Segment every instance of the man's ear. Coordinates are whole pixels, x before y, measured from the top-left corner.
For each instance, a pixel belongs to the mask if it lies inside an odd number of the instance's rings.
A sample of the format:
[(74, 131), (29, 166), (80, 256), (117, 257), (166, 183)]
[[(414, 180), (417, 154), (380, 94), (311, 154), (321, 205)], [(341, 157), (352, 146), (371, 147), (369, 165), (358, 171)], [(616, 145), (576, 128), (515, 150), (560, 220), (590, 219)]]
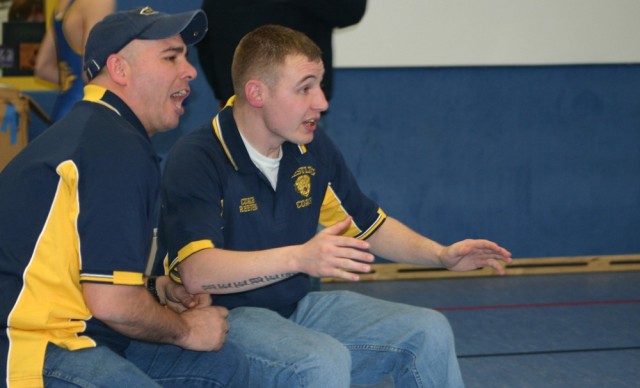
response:
[(126, 78), (129, 70), (128, 63), (122, 55), (116, 54), (111, 54), (107, 59), (105, 66), (108, 73), (111, 79), (117, 84), (122, 85), (126, 83)]
[(244, 90), (247, 102), (252, 106), (260, 108), (264, 105), (265, 99), (267, 92), (267, 86), (263, 82), (256, 80), (249, 80), (245, 85)]

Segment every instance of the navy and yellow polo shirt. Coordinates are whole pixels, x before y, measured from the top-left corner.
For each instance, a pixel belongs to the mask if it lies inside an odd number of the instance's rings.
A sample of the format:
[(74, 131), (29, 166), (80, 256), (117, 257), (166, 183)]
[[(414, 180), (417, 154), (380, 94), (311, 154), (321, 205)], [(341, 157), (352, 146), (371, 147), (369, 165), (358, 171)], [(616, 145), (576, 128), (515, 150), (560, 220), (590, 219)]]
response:
[[(365, 239), (382, 224), (386, 216), (376, 204), (362, 193), (339, 151), (323, 131), (316, 131), (313, 141), (307, 145), (283, 144), (276, 191), (250, 159), (233, 118), (232, 107), (227, 105), (214, 119), (212, 123), (185, 136), (176, 143), (169, 154), (163, 177), (160, 231), (160, 242), (168, 251), (168, 270), (177, 281), (176, 267), (192, 253), (211, 247), (241, 251), (261, 250), (304, 243), (315, 235), (319, 225), (331, 225), (350, 215), (354, 221), (345, 235)], [(309, 291), (310, 283), (307, 275), (299, 274), (281, 281), (252, 291), (215, 296), (215, 302), (228, 308), (243, 306), (255, 306), (269, 308), (287, 316), (294, 310), (297, 302)]]
[(84, 100), (77, 103), (69, 114), (49, 128), (20, 153), (0, 174), (0, 285), (2, 292), (0, 311), (4, 329), (0, 339), (0, 369), (4, 380), (16, 385), (37, 386), (42, 384), (42, 370), (46, 347), (49, 342), (70, 350), (106, 345), (119, 352), (128, 344), (128, 339), (93, 318), (83, 298), (81, 283), (90, 282), (109, 284), (142, 285), (146, 259), (149, 255), (153, 226), (153, 213), (158, 194), (160, 177), (157, 157), (143, 126), (130, 109), (116, 96), (100, 87), (86, 86)]

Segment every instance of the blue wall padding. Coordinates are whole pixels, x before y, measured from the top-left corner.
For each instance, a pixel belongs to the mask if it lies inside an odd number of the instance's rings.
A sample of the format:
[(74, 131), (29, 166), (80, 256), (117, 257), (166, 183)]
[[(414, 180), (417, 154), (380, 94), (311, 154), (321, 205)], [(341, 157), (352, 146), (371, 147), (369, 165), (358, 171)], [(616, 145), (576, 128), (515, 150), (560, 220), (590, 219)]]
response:
[(328, 130), (344, 152), (363, 188), (389, 212), (412, 227), (444, 243), (468, 237), (493, 239), (511, 249), (515, 257), (537, 257), (636, 253), (640, 251), (640, 65), (605, 66), (509, 67), (405, 69), (342, 69), (337, 72), (335, 93), (326, 122)]
[[(515, 257), (535, 257), (640, 253), (640, 65), (602, 66), (459, 68), (421, 69), (341, 69), (336, 72), (335, 94), (325, 121), (327, 130), (343, 151), (364, 191), (379, 202), (387, 212), (414, 228), (443, 243), (449, 243), (468, 237), (493, 239), (511, 250)], [(187, 113), (178, 130), (154, 136), (154, 144), (161, 155), (165, 155), (177, 138), (211, 119), (217, 104), (202, 77), (194, 81)], [(53, 93), (31, 93), (43, 107), (50, 106)]]

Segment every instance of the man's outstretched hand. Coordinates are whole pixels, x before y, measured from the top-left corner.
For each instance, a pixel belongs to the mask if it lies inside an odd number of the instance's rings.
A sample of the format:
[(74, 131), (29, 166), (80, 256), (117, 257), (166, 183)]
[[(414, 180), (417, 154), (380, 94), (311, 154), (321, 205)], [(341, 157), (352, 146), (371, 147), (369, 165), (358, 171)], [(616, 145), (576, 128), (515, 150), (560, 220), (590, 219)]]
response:
[(511, 253), (493, 242), (486, 240), (479, 240), (467, 239), (443, 248), (439, 255), (440, 260), (445, 268), (454, 271), (467, 271), (486, 267), (490, 267), (494, 269), (502, 276), (505, 272), (503, 264), (509, 264), (512, 262)]

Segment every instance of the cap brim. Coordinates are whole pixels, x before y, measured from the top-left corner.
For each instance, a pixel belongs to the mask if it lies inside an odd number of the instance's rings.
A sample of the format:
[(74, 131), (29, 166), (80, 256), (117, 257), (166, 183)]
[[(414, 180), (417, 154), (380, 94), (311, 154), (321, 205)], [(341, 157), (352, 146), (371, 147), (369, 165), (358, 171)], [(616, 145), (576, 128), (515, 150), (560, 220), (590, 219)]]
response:
[(189, 46), (197, 43), (204, 38), (207, 31), (208, 25), (206, 14), (201, 10), (196, 10), (175, 14), (171, 14), (163, 15), (146, 28), (137, 38), (140, 39), (163, 39), (180, 34), (183, 39), (185, 44)]

